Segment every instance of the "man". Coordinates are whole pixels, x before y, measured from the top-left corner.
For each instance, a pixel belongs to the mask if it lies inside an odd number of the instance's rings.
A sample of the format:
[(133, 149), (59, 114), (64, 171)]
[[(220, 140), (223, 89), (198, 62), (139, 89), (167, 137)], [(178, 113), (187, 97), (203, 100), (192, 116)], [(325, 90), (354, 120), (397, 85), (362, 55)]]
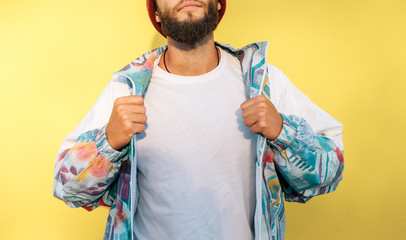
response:
[(288, 201), (305, 202), (314, 196), (333, 191), (342, 177), (343, 164), (342, 125), (316, 106), (294, 86), (281, 71), (265, 61), (267, 42), (255, 43), (238, 50), (226, 45), (214, 42), (213, 32), (226, 10), (226, 0), (206, 0), (186, 1), (178, 0), (147, 0), (147, 6), (152, 23), (159, 32), (167, 38), (168, 46), (152, 50), (117, 72), (86, 117), (62, 143), (55, 166), (54, 195), (72, 207), (82, 207), (91, 210), (100, 205), (111, 206), (104, 239), (283, 239), (285, 228), (283, 194)]

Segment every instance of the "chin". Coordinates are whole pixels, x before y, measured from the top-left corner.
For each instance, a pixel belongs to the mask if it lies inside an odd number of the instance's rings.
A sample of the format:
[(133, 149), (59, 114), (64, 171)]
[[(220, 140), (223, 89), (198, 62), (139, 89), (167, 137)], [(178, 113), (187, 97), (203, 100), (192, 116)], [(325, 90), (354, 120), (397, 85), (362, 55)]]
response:
[(186, 20), (192, 21), (196, 21), (201, 19), (204, 18), (204, 13), (196, 13), (191, 11), (187, 11), (186, 13), (186, 11), (180, 15), (178, 19), (180, 21), (188, 21)]

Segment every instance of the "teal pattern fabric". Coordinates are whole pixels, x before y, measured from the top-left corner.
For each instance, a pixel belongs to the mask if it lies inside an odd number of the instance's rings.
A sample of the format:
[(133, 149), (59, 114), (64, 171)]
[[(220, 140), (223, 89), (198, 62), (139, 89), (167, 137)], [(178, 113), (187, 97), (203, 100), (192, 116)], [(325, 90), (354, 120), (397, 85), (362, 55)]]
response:
[[(259, 133), (257, 143), (256, 188), (255, 239), (266, 240), (284, 240), (285, 224), (284, 196), (287, 201), (305, 202), (317, 195), (328, 193), (335, 190), (342, 177), (344, 163), (343, 154), (335, 142), (323, 133), (316, 134), (304, 119), (294, 115), (285, 116), (282, 112), (283, 122), (283, 128), (279, 137), (272, 142)], [(135, 144), (136, 134), (128, 147), (119, 152), (111, 148), (108, 144), (104, 127), (81, 133), (73, 145), (62, 151), (58, 156), (55, 164), (54, 195), (65, 202), (71, 207), (83, 207), (90, 211), (101, 205), (111, 206), (107, 222), (104, 239), (125, 240), (132, 239), (133, 217), (137, 207), (138, 194), (137, 189), (137, 157)], [(268, 42), (260, 42), (251, 44), (241, 49), (235, 49), (228, 45), (216, 43), (217, 46), (234, 55), (240, 60), (243, 72), (243, 80), (251, 98), (262, 94), (270, 100), (272, 92), (271, 81), (266, 57)], [(127, 84), (132, 94), (143, 95), (147, 87), (152, 71), (154, 61), (165, 51), (166, 46), (149, 51), (113, 75), (116, 79)]]

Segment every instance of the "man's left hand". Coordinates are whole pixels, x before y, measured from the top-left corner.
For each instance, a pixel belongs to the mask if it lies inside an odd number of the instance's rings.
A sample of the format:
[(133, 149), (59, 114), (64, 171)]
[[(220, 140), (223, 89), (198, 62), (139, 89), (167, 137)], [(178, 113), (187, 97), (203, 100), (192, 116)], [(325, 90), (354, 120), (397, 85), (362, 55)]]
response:
[(267, 99), (262, 95), (253, 98), (248, 100), (241, 104), (242, 116), (244, 120), (243, 124), (250, 128), (250, 133), (261, 133), (267, 138), (271, 140), (275, 140), (279, 135), (282, 129), (283, 123), (283, 118), (278, 112), (273, 104)]

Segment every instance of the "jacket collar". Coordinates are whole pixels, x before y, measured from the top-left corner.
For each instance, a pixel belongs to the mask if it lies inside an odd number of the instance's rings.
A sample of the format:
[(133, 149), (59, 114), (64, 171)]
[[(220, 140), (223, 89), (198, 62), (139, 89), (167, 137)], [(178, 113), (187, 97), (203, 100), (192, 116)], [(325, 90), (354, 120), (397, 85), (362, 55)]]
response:
[[(241, 63), (244, 83), (247, 89), (249, 89), (249, 94), (251, 98), (259, 95), (265, 86), (266, 66), (266, 58), (267, 48), (269, 44), (268, 42), (258, 42), (250, 44), (240, 49), (236, 49), (229, 45), (215, 42), (216, 46), (220, 47), (225, 51), (237, 57)], [(119, 71), (114, 73), (113, 76), (123, 76), (127, 78), (131, 84), (132, 93), (135, 95), (143, 95), (151, 77), (155, 60), (167, 49), (167, 46), (163, 46), (152, 50), (144, 54), (129, 64)]]

